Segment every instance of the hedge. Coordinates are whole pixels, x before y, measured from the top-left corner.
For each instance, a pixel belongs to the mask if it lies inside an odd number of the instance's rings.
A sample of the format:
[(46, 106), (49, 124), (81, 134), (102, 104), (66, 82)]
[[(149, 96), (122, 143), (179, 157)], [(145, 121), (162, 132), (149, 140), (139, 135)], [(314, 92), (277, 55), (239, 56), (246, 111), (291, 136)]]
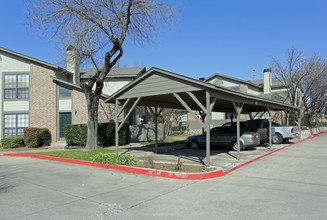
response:
[(132, 155), (118, 155), (110, 153), (101, 153), (93, 156), (93, 162), (101, 163), (103, 164), (118, 165), (122, 165), (131, 166), (137, 164), (137, 159)]
[(25, 146), (24, 143), (23, 137), (9, 137), (5, 138), (2, 138), (1, 141), (1, 146), (5, 148), (14, 148), (23, 147)]
[[(67, 124), (69, 125), (65, 125), (65, 139), (67, 143), (68, 146), (85, 146), (87, 141), (87, 125), (85, 124)], [(109, 146), (114, 144), (115, 142), (115, 124), (114, 122), (111, 122), (107, 123), (99, 123), (98, 126), (98, 144), (100, 145)], [(126, 121), (119, 132), (119, 143), (120, 145), (124, 145), (128, 143), (129, 122), (128, 124)]]
[(24, 131), (24, 135), (23, 139), (26, 146), (30, 148), (44, 146), (49, 146), (51, 143), (51, 134), (48, 128), (34, 128), (30, 127), (32, 128), (25, 128)]
[(172, 131), (185, 131), (186, 130), (186, 126), (174, 126), (172, 129)]

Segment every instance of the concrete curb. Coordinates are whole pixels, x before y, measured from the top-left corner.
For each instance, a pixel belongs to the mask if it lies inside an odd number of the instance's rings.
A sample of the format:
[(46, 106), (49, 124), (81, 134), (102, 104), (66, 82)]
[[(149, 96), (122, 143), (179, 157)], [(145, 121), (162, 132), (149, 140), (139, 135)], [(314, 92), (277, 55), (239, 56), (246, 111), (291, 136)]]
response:
[(223, 176), (228, 174), (244, 166), (267, 156), (299, 143), (306, 140), (314, 137), (323, 133), (327, 132), (326, 130), (313, 135), (312, 135), (307, 138), (291, 144), (276, 150), (263, 155), (233, 168), (229, 170), (224, 172), (220, 170), (204, 173), (189, 173), (173, 172), (156, 170), (152, 169), (132, 167), (129, 166), (113, 165), (102, 164), (93, 162), (76, 160), (72, 159), (60, 158), (48, 156), (30, 154), (8, 153), (0, 153), (0, 156), (7, 156), (26, 157), (37, 158), (64, 162), (84, 165), (118, 170), (130, 172), (147, 175), (163, 177), (168, 178), (190, 180), (197, 180), (213, 178)]

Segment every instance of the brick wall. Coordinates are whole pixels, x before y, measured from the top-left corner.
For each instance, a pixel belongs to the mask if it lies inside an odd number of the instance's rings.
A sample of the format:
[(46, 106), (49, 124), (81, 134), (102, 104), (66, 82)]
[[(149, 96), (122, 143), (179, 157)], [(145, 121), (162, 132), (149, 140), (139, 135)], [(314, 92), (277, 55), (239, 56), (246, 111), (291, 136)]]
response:
[[(88, 116), (87, 111), (86, 99), (84, 94), (82, 90), (73, 89), (72, 94), (72, 123), (75, 124), (82, 124), (87, 123)], [(112, 104), (104, 103), (104, 101), (100, 100), (99, 106), (98, 117), (98, 121), (101, 122), (106, 122), (113, 121), (115, 116), (114, 105)]]
[(30, 79), (30, 109), (29, 113), (30, 123), (30, 127), (48, 128), (50, 130), (52, 137), (52, 141), (56, 141), (57, 133), (57, 116), (56, 85), (50, 77), (54, 72), (54, 71), (48, 68), (38, 64), (31, 62)]
[(86, 99), (84, 94), (81, 90), (73, 89), (72, 92), (72, 124), (80, 124), (87, 123), (87, 117), (88, 119), (87, 112)]

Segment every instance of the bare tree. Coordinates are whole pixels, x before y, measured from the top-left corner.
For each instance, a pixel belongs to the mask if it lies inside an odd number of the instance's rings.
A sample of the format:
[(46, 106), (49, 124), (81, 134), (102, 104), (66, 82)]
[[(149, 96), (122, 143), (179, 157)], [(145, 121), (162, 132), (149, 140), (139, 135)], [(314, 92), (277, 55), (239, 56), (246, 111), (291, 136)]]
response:
[(86, 97), (88, 112), (88, 132), (86, 150), (90, 151), (94, 149), (98, 148), (97, 141), (98, 109), (99, 101), (107, 74), (123, 55), (123, 44), (127, 36), (139, 42), (146, 42), (151, 41), (152, 37), (157, 34), (157, 27), (161, 25), (170, 24), (174, 14), (174, 8), (158, 0), (51, 0), (29, 0), (27, 21), (29, 26), (37, 30), (41, 30), (47, 37), (55, 37), (59, 38), (62, 44), (62, 48), (67, 48), (68, 45), (72, 45), (78, 50), (82, 63), (93, 64), (96, 69), (95, 75), (86, 82), (80, 85), (84, 92)]
[(326, 104), (326, 82), (327, 64), (325, 59), (315, 54), (307, 59), (303, 58), (302, 52), (298, 51), (293, 47), (288, 50), (288, 56), (285, 64), (284, 65), (277, 59), (272, 57), (272, 67), (273, 71), (281, 80), (286, 85), (290, 104), (300, 107), (304, 110), (299, 113), (301, 114), (296, 114), (298, 124), (300, 127), (303, 116), (305, 112), (315, 115), (318, 118)]
[(303, 89), (304, 93), (303, 94), (304, 106), (307, 112), (311, 114), (311, 124), (317, 125), (319, 117), (323, 114), (323, 111), (326, 105), (327, 97), (327, 61), (320, 56), (315, 54), (311, 57), (303, 61), (301, 70), (303, 71), (302, 74), (304, 75), (303, 79)]
[(172, 130), (175, 125), (176, 125), (178, 120), (181, 116), (181, 115), (186, 113), (187, 112), (186, 110), (176, 109), (168, 109), (168, 108), (163, 110), (162, 115), (164, 123), (167, 125), (166, 135), (168, 135), (172, 134)]
[[(187, 111), (186, 110), (178, 109), (164, 108), (162, 111), (162, 112), (158, 118), (158, 122), (160, 123), (164, 123), (167, 127), (166, 131), (165, 129), (165, 134), (166, 136), (172, 134), (172, 128), (177, 124), (178, 120), (182, 115), (187, 113)], [(155, 122), (154, 121), (154, 115), (152, 115), (149, 111), (149, 121)]]
[(301, 85), (303, 76), (300, 74), (299, 67), (301, 65), (301, 61), (303, 56), (301, 51), (297, 51), (293, 46), (292, 48), (288, 50), (288, 55), (287, 57), (286, 64), (284, 64), (276, 58), (274, 56), (272, 59), (272, 65), (271, 65), (273, 73), (275, 73), (280, 79), (287, 87), (290, 105), (291, 104), (295, 106), (299, 106), (301, 104), (300, 102), (298, 93), (301, 88)]

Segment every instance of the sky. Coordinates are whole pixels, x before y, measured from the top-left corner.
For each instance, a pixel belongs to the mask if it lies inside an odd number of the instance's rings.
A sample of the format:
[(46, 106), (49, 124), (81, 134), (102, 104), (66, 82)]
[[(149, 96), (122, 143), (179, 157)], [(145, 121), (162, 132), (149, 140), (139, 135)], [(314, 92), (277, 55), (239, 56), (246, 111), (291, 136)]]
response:
[[(287, 58), (287, 50), (293, 46), (297, 49), (303, 51), (304, 56), (308, 57), (316, 53), (326, 58), (327, 52), (327, 37), (326, 18), (327, 0), (205, 0), (167, 0), (173, 5), (177, 7), (177, 16), (172, 27), (162, 29), (152, 43), (139, 45), (130, 40), (125, 42), (124, 47), (125, 54), (121, 60), (122, 64), (127, 66), (144, 65), (149, 69), (153, 66), (194, 78), (207, 77), (215, 73), (222, 74), (244, 80), (253, 80), (253, 69), (257, 74), (257, 79), (263, 79), (263, 70), (271, 65), (271, 56), (283, 61)], [(1, 0), (0, 13), (0, 47), (4, 48), (54, 64), (64, 67), (62, 52), (58, 50), (58, 45), (56, 39), (45, 39), (39, 34), (24, 25), (26, 12), (24, 0)]]

